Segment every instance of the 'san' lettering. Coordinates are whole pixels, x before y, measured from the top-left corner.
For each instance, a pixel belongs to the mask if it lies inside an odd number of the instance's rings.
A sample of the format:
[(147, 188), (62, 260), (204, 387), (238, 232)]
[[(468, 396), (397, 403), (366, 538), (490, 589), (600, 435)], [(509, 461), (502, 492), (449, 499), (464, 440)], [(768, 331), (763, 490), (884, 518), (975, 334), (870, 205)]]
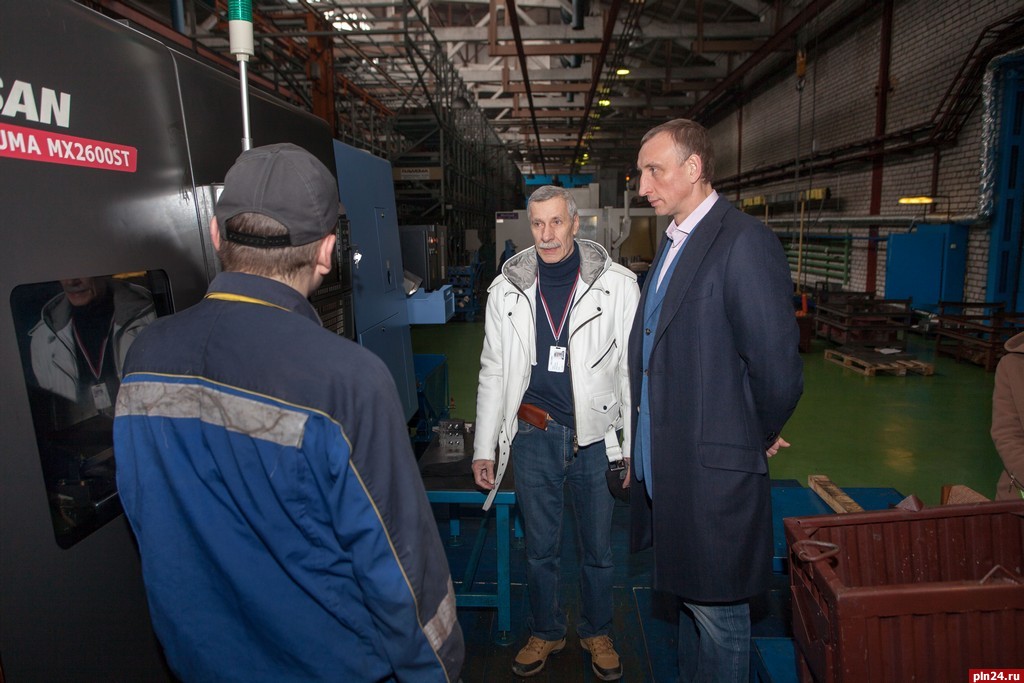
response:
[[(21, 117), (28, 121), (46, 124), (53, 123), (66, 129), (70, 126), (71, 98), (70, 93), (58, 92), (50, 88), (41, 88), (38, 106), (31, 84), (15, 79), (6, 98), (0, 97), (0, 115), (13, 118)], [(0, 79), (0, 91), (3, 87), (3, 81)]]
[(9, 117), (15, 117), (20, 114), (29, 121), (38, 122), (39, 118), (34, 97), (29, 84), (21, 81), (16, 80), (13, 84), (10, 92), (0, 114)]

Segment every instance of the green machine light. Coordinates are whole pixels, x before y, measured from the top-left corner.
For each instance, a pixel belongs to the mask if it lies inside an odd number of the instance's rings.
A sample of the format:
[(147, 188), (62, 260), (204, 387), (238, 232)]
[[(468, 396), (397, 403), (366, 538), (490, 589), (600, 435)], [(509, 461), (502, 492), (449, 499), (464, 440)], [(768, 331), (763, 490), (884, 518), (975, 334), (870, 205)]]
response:
[(252, 11), (251, 0), (229, 0), (228, 13), (228, 17), (229, 21), (234, 20), (242, 20), (252, 22)]
[(241, 93), (242, 117), (243, 129), (242, 146), (243, 150), (251, 149), (252, 141), (249, 123), (248, 81), (247, 70), (247, 63), (250, 57), (254, 55), (254, 39), (251, 0), (229, 0), (228, 8), (229, 38), (229, 49), (238, 62)]
[(229, 49), (238, 61), (247, 61), (250, 56), (254, 55), (252, 12), (251, 0), (229, 0), (228, 10), (229, 30)]

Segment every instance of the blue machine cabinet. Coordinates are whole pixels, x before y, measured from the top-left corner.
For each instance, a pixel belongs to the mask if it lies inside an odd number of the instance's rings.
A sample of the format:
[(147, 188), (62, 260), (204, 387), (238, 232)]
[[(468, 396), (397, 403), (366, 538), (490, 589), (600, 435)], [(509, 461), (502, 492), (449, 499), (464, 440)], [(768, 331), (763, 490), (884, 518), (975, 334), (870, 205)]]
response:
[(961, 224), (925, 224), (918, 226), (914, 232), (890, 235), (888, 239), (885, 290), (886, 299), (901, 299), (912, 298), (912, 308), (936, 312), (938, 301), (963, 301), (968, 229)]
[(405, 293), (403, 289), (403, 266), (397, 221), (393, 179), (390, 162), (338, 141), (333, 141), (340, 197), (350, 221), (351, 248), (362, 257), (352, 272), (356, 340), (381, 358), (387, 365), (395, 381), (407, 420), (411, 419), (417, 408), (411, 336)]
[(1024, 225), (1024, 130), (1021, 115), (1024, 110), (1024, 59), (1019, 55), (998, 60), (994, 83), (1001, 112), (995, 119), (999, 124), (988, 161), (993, 164), (990, 243), (986, 297), (988, 301), (1006, 303), (1006, 312), (1024, 312), (1024, 268), (1022, 264), (1021, 232)]

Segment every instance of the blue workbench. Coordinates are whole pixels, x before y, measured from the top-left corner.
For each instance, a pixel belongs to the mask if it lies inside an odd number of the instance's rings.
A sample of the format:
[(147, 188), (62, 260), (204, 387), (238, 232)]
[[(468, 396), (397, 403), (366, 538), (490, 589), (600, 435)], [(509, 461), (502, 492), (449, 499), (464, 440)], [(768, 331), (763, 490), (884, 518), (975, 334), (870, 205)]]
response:
[[(476, 486), (471, 471), (471, 449), (472, 433), (445, 434), (446, 443), (442, 446), (436, 434), (420, 459), (419, 464), (428, 500), (433, 504), (447, 504), (449, 508), (449, 547), (462, 546), (462, 524), (460, 507), (464, 505), (471, 507), (479, 523), (473, 548), (464, 568), (462, 579), (456, 586), (456, 603), (458, 607), (490, 607), (497, 609), (497, 625), (496, 642), (505, 646), (514, 640), (511, 627), (511, 546), (513, 533), (518, 541), (524, 537), (514, 511), (516, 500), (512, 467), (507, 468), (501, 487), (494, 499), (491, 509), (485, 513), (480, 512), (487, 495)], [(483, 590), (476, 586), (477, 573), (492, 525), (495, 533), (496, 557), (496, 578), (494, 590)]]
[[(510, 565), (511, 529), (513, 522), (512, 512), (516, 502), (514, 489), (503, 487), (495, 497), (491, 510), (481, 519), (473, 549), (464, 571), (461, 583), (456, 590), (456, 603), (458, 607), (491, 607), (497, 609), (497, 630), (496, 641), (501, 644), (510, 644), (514, 639), (511, 632), (511, 578)], [(495, 524), (496, 538), (497, 581), (495, 591), (474, 590), (476, 573), (492, 520)], [(431, 478), (425, 478), (428, 499), (431, 503), (459, 505), (467, 504), (478, 508), (483, 505), (486, 496), (474, 488), (470, 490), (453, 488), (450, 484), (443, 488), (430, 488)], [(449, 544), (460, 545), (461, 524), (456, 512), (452, 511), (449, 521)], [(522, 537), (517, 525), (515, 533), (517, 537)], [(470, 475), (469, 483), (474, 484)]]

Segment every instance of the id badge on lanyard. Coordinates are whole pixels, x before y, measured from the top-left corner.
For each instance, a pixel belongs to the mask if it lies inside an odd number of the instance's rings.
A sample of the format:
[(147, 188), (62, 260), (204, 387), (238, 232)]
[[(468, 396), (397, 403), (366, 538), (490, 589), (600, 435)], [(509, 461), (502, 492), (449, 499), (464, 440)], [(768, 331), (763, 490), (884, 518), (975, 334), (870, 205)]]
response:
[(90, 387), (94, 405), (98, 411), (108, 410), (112, 405), (110, 394), (105, 383), (101, 382)]
[(566, 353), (567, 351), (566, 347), (552, 345), (549, 350), (548, 371), (559, 373), (564, 372), (565, 368)]
[(539, 274), (537, 282), (538, 292), (555, 344), (549, 347), (548, 372), (561, 373), (565, 371), (567, 354), (567, 347), (559, 345), (561, 335), (564, 330), (579, 279), (579, 270), (564, 308), (561, 320), (556, 328), (539, 282)]
[(109, 410), (112, 406), (112, 400), (106, 384), (102, 377), (103, 368), (108, 344), (113, 328), (113, 317), (111, 317), (109, 327), (100, 347), (98, 358), (93, 358), (78, 332), (77, 326), (72, 326), (73, 331), (77, 346), (87, 364), (96, 383), (90, 385), (90, 393), (94, 406), (97, 411)]

